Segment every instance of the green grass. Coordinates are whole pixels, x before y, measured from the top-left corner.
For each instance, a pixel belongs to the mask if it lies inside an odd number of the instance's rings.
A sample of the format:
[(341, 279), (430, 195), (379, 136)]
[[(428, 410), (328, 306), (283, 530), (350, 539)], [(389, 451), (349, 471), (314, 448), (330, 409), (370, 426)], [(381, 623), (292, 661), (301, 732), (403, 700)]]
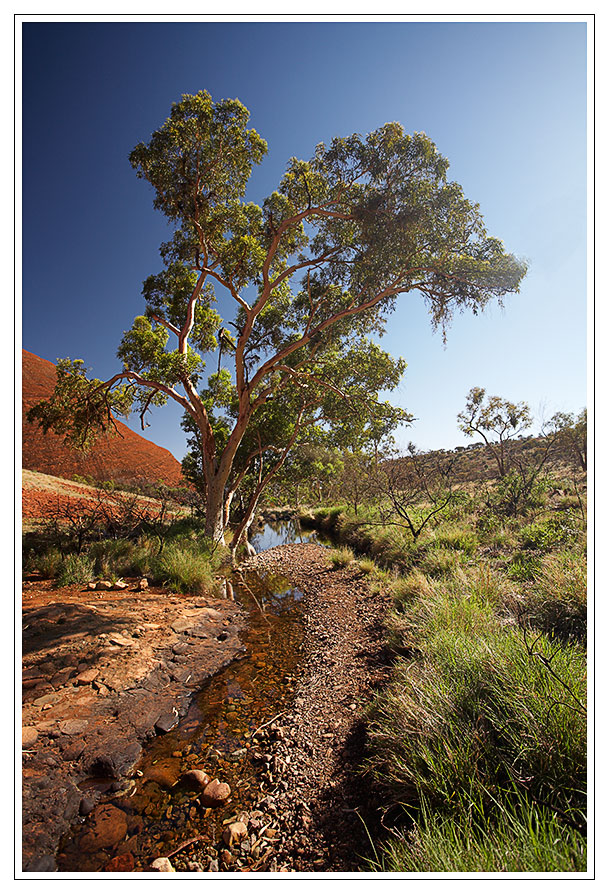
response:
[(347, 548), (343, 547), (329, 551), (327, 557), (327, 561), (330, 566), (335, 569), (346, 567), (356, 560), (353, 551)]
[(74, 585), (85, 585), (94, 578), (94, 562), (88, 555), (68, 555), (62, 561), (57, 571), (56, 584), (59, 587)]
[(496, 821), (490, 825), (485, 815), (471, 807), (467, 814), (457, 818), (439, 816), (424, 808), (420, 819), (409, 832), (402, 831), (392, 836), (376, 859), (370, 862), (370, 869), (385, 872), (449, 872), (464, 873), (485, 872), (489, 873), (542, 872), (586, 872), (586, 840), (582, 832), (565, 826), (558, 821), (556, 815), (545, 807), (532, 805), (523, 798), (510, 793), (498, 806), (499, 814)]

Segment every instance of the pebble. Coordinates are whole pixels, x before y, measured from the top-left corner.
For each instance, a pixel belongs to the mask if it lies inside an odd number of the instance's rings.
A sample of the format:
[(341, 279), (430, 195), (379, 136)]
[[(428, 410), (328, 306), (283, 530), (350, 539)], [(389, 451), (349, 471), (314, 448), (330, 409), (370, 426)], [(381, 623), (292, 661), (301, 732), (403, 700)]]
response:
[(151, 867), (154, 871), (161, 872), (174, 872), (176, 871), (168, 858), (162, 857), (156, 859), (152, 862)]
[(221, 782), (217, 779), (213, 779), (204, 789), (202, 799), (203, 806), (216, 807), (220, 806), (227, 802), (231, 792), (230, 786), (226, 783)]
[(211, 779), (205, 771), (196, 768), (192, 768), (182, 774), (181, 780), (196, 789), (200, 789), (202, 792), (208, 786), (211, 781)]
[(33, 745), (36, 741), (38, 737), (38, 731), (33, 727), (22, 727), (22, 747), (27, 749)]

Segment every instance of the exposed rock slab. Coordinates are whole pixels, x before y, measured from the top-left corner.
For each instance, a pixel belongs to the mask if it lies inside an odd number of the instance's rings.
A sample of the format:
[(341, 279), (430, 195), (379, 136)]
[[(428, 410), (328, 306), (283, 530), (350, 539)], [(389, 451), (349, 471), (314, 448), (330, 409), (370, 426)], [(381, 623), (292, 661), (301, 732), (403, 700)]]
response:
[[(244, 650), (238, 635), (247, 618), (241, 607), (232, 600), (168, 594), (152, 586), (140, 593), (134, 580), (126, 591), (92, 592), (74, 587), (52, 589), (49, 582), (25, 582), (23, 605), (23, 871), (56, 871), (55, 857), (59, 841), (80, 811), (84, 795), (94, 803), (99, 792), (86, 790), (86, 780), (93, 776), (116, 788), (138, 760), (144, 740), (172, 727), (186, 712), (194, 691), (210, 676)], [(100, 814), (90, 846), (95, 850), (108, 831), (113, 818)], [(169, 768), (164, 783), (172, 784)]]

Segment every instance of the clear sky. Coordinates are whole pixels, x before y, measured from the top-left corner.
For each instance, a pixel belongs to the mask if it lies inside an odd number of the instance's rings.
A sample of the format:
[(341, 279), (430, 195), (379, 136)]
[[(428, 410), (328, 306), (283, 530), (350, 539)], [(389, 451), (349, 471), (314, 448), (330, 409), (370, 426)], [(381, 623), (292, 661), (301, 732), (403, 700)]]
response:
[[(206, 88), (215, 100), (238, 97), (251, 111), (251, 124), (269, 143), (269, 154), (252, 176), (248, 198), (260, 203), (277, 185), (290, 156), (309, 158), (318, 142), (356, 132), (364, 134), (388, 121), (400, 121), (407, 132), (425, 131), (451, 163), (448, 177), (461, 183), (468, 198), (479, 203), (490, 234), (503, 240), (508, 250), (528, 260), (530, 269), (519, 294), (475, 317), (470, 314), (455, 319), (444, 347), (440, 333), (433, 334), (420, 295), (402, 296), (382, 345), (409, 363), (403, 382), (390, 399), (412, 412), (418, 421), (398, 438), (428, 449), (466, 443), (455, 421), (473, 384), (515, 401), (526, 400), (539, 419), (558, 410), (577, 411), (586, 404), (586, 26), (584, 22), (521, 22), (235, 23), (23, 23), (23, 347), (53, 362), (62, 357), (83, 358), (96, 377), (105, 378), (120, 370), (115, 352), (123, 332), (142, 309), (141, 282), (163, 266), (157, 249), (170, 233), (162, 214), (153, 210), (151, 189), (136, 177), (128, 162), (129, 151), (161, 125), (180, 96)], [(178, 408), (156, 410), (145, 435), (182, 458), (185, 447)]]

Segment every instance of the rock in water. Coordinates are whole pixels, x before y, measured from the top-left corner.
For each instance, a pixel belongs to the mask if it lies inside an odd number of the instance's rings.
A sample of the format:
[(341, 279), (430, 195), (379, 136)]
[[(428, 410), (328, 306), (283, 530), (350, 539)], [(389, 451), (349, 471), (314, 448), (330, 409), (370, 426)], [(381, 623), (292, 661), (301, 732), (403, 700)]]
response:
[(85, 851), (90, 852), (113, 846), (123, 839), (127, 833), (127, 821), (126, 814), (121, 810), (111, 805), (107, 804), (99, 806), (93, 811), (91, 825), (80, 840), (80, 847)]
[(202, 770), (194, 768), (185, 772), (181, 777), (182, 781), (193, 788), (203, 791), (211, 781), (209, 775)]
[(230, 786), (226, 783), (222, 783), (217, 778), (208, 784), (203, 791), (202, 802), (204, 806), (215, 807), (221, 806), (227, 801), (230, 796), (231, 792)]

